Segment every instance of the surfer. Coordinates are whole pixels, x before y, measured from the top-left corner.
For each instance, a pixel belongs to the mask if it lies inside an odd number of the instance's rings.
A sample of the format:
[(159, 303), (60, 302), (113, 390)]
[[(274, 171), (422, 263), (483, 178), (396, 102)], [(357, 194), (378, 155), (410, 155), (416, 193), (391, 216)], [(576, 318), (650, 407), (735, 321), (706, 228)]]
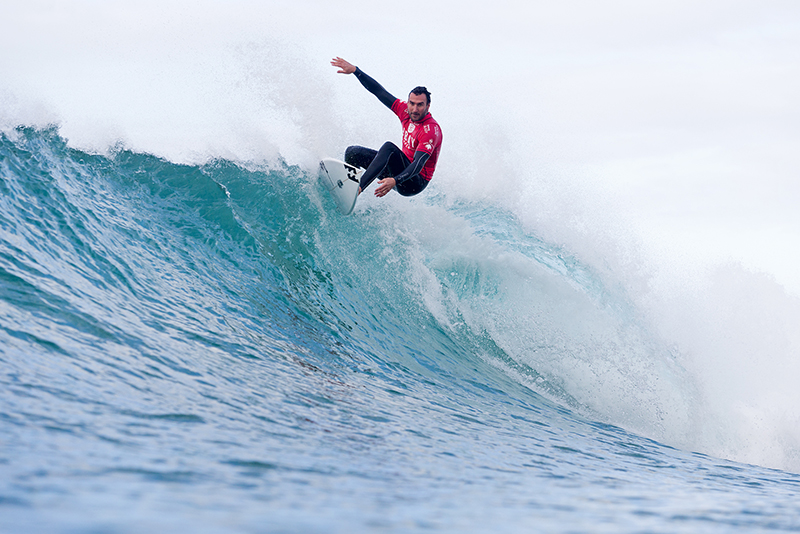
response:
[(348, 164), (366, 169), (360, 180), (359, 192), (364, 191), (377, 177), (379, 185), (375, 191), (375, 196), (382, 197), (394, 188), (402, 196), (413, 196), (424, 190), (432, 178), (438, 159), (442, 138), (441, 128), (429, 113), (430, 101), (430, 94), (425, 87), (419, 86), (411, 90), (407, 102), (402, 101), (389, 93), (377, 82), (358, 68), (341, 58), (332, 58), (331, 65), (339, 68), (338, 73), (347, 74), (354, 74), (361, 84), (397, 115), (403, 127), (402, 150), (391, 142), (386, 142), (378, 151), (361, 146), (351, 146), (346, 149), (345, 160)]

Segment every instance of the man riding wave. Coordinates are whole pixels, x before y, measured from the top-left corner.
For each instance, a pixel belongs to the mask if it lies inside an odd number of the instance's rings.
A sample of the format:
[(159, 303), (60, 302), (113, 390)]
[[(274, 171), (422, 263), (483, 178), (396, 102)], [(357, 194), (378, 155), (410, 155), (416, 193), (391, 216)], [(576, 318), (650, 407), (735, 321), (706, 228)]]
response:
[(335, 57), (330, 64), (339, 68), (338, 73), (347, 74), (354, 74), (361, 84), (397, 115), (403, 127), (402, 150), (391, 142), (386, 142), (378, 151), (360, 146), (351, 146), (346, 149), (344, 161), (350, 165), (367, 169), (361, 177), (359, 192), (364, 191), (377, 177), (379, 185), (375, 191), (375, 196), (382, 197), (394, 188), (402, 196), (414, 196), (426, 188), (433, 175), (441, 148), (442, 134), (440, 126), (430, 114), (430, 94), (426, 88), (421, 86), (412, 89), (406, 102), (400, 100), (389, 93), (378, 83), (358, 68), (341, 58)]

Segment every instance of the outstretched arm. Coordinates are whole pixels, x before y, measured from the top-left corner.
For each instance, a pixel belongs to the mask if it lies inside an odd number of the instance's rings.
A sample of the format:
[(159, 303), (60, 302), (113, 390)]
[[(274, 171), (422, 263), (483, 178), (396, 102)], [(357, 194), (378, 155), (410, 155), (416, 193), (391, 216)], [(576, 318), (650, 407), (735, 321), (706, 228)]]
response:
[(358, 68), (340, 57), (336, 57), (331, 60), (331, 65), (339, 68), (338, 73), (347, 74), (355, 74), (361, 84), (369, 91), (373, 94), (385, 105), (390, 109), (397, 99), (387, 91), (377, 82)]

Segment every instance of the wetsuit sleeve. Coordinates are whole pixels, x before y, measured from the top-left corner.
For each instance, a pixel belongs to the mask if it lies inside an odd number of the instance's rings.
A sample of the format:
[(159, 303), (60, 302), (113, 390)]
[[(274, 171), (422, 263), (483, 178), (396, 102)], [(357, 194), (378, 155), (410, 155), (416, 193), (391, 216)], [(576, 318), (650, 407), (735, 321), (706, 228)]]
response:
[(355, 75), (361, 84), (369, 91), (373, 94), (386, 106), (391, 109), (392, 106), (397, 99), (387, 91), (377, 82), (372, 78), (356, 67)]
[(431, 155), (431, 154), (419, 150), (415, 152), (414, 159), (411, 164), (406, 167), (403, 171), (396, 176), (394, 178), (397, 184), (399, 184), (419, 174)]

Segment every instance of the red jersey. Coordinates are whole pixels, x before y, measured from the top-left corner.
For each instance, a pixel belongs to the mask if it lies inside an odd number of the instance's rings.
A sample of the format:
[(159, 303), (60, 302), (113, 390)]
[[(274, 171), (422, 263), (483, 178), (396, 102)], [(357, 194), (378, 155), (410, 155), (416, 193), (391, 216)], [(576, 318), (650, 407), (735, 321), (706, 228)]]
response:
[(409, 114), (406, 102), (396, 99), (391, 109), (399, 118), (403, 127), (402, 151), (410, 161), (414, 160), (415, 152), (419, 150), (431, 154), (420, 173), (426, 181), (431, 181), (437, 162), (440, 150), (442, 138), (441, 128), (429, 113), (420, 121), (416, 122), (412, 121)]

